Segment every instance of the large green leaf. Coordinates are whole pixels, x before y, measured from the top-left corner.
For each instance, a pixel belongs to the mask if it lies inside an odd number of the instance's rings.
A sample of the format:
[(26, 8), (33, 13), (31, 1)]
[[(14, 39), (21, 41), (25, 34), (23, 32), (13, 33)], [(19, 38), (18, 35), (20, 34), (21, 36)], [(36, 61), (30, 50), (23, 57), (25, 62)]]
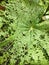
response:
[(3, 5), (6, 7), (6, 10), (2, 12), (2, 15), (0, 12), (0, 22), (1, 20), (0, 25), (1, 25), (0, 28), (0, 61), (1, 59), (0, 64), (3, 65), (46, 65), (44, 64), (48, 65), (49, 63), (49, 35), (48, 37), (49, 32), (48, 34), (49, 28), (49, 20), (43, 21), (41, 20), (43, 16), (44, 15), (46, 10), (48, 6), (47, 2), (48, 4), (48, 1), (47, 0), (45, 1), (46, 3), (45, 5), (42, 0), (38, 1), (40, 0), (35, 1), (37, 0), (9, 0), (6, 2), (4, 1), (0, 4)]

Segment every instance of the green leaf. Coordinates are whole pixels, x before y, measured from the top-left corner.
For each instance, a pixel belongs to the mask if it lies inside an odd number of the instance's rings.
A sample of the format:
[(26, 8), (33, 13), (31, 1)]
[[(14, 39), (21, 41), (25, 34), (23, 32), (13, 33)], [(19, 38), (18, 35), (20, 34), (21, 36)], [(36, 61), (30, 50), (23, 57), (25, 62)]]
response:
[[(4, 16), (2, 16), (0, 20), (1, 20), (0, 35), (0, 51), (1, 53), (2, 51), (3, 55), (0, 53), (0, 64), (9, 65), (17, 65), (15, 64), (20, 65), (46, 65), (44, 64), (48, 65), (49, 63), (49, 36), (47, 34), (47, 30), (49, 30), (49, 20), (43, 21), (41, 20), (48, 6), (48, 4), (44, 4), (42, 1), (43, 0), (38, 1), (40, 0), (8, 0), (8, 4), (7, 2), (1, 3), (1, 5), (3, 4), (6, 8), (7, 9), (3, 12)], [(47, 0), (45, 2), (47, 3)], [(3, 48), (3, 52), (2, 50)]]

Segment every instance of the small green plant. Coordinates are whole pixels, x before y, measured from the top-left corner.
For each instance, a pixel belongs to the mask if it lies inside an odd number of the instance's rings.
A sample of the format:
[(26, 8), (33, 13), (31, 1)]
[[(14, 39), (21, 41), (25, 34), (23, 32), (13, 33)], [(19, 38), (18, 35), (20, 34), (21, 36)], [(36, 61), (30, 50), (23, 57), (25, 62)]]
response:
[(5, 6), (6, 10), (5, 8), (5, 11), (0, 11), (0, 65), (48, 65), (49, 63), (49, 0), (6, 0), (8, 1), (4, 0), (6, 1), (2, 1), (0, 4), (4, 6)]

